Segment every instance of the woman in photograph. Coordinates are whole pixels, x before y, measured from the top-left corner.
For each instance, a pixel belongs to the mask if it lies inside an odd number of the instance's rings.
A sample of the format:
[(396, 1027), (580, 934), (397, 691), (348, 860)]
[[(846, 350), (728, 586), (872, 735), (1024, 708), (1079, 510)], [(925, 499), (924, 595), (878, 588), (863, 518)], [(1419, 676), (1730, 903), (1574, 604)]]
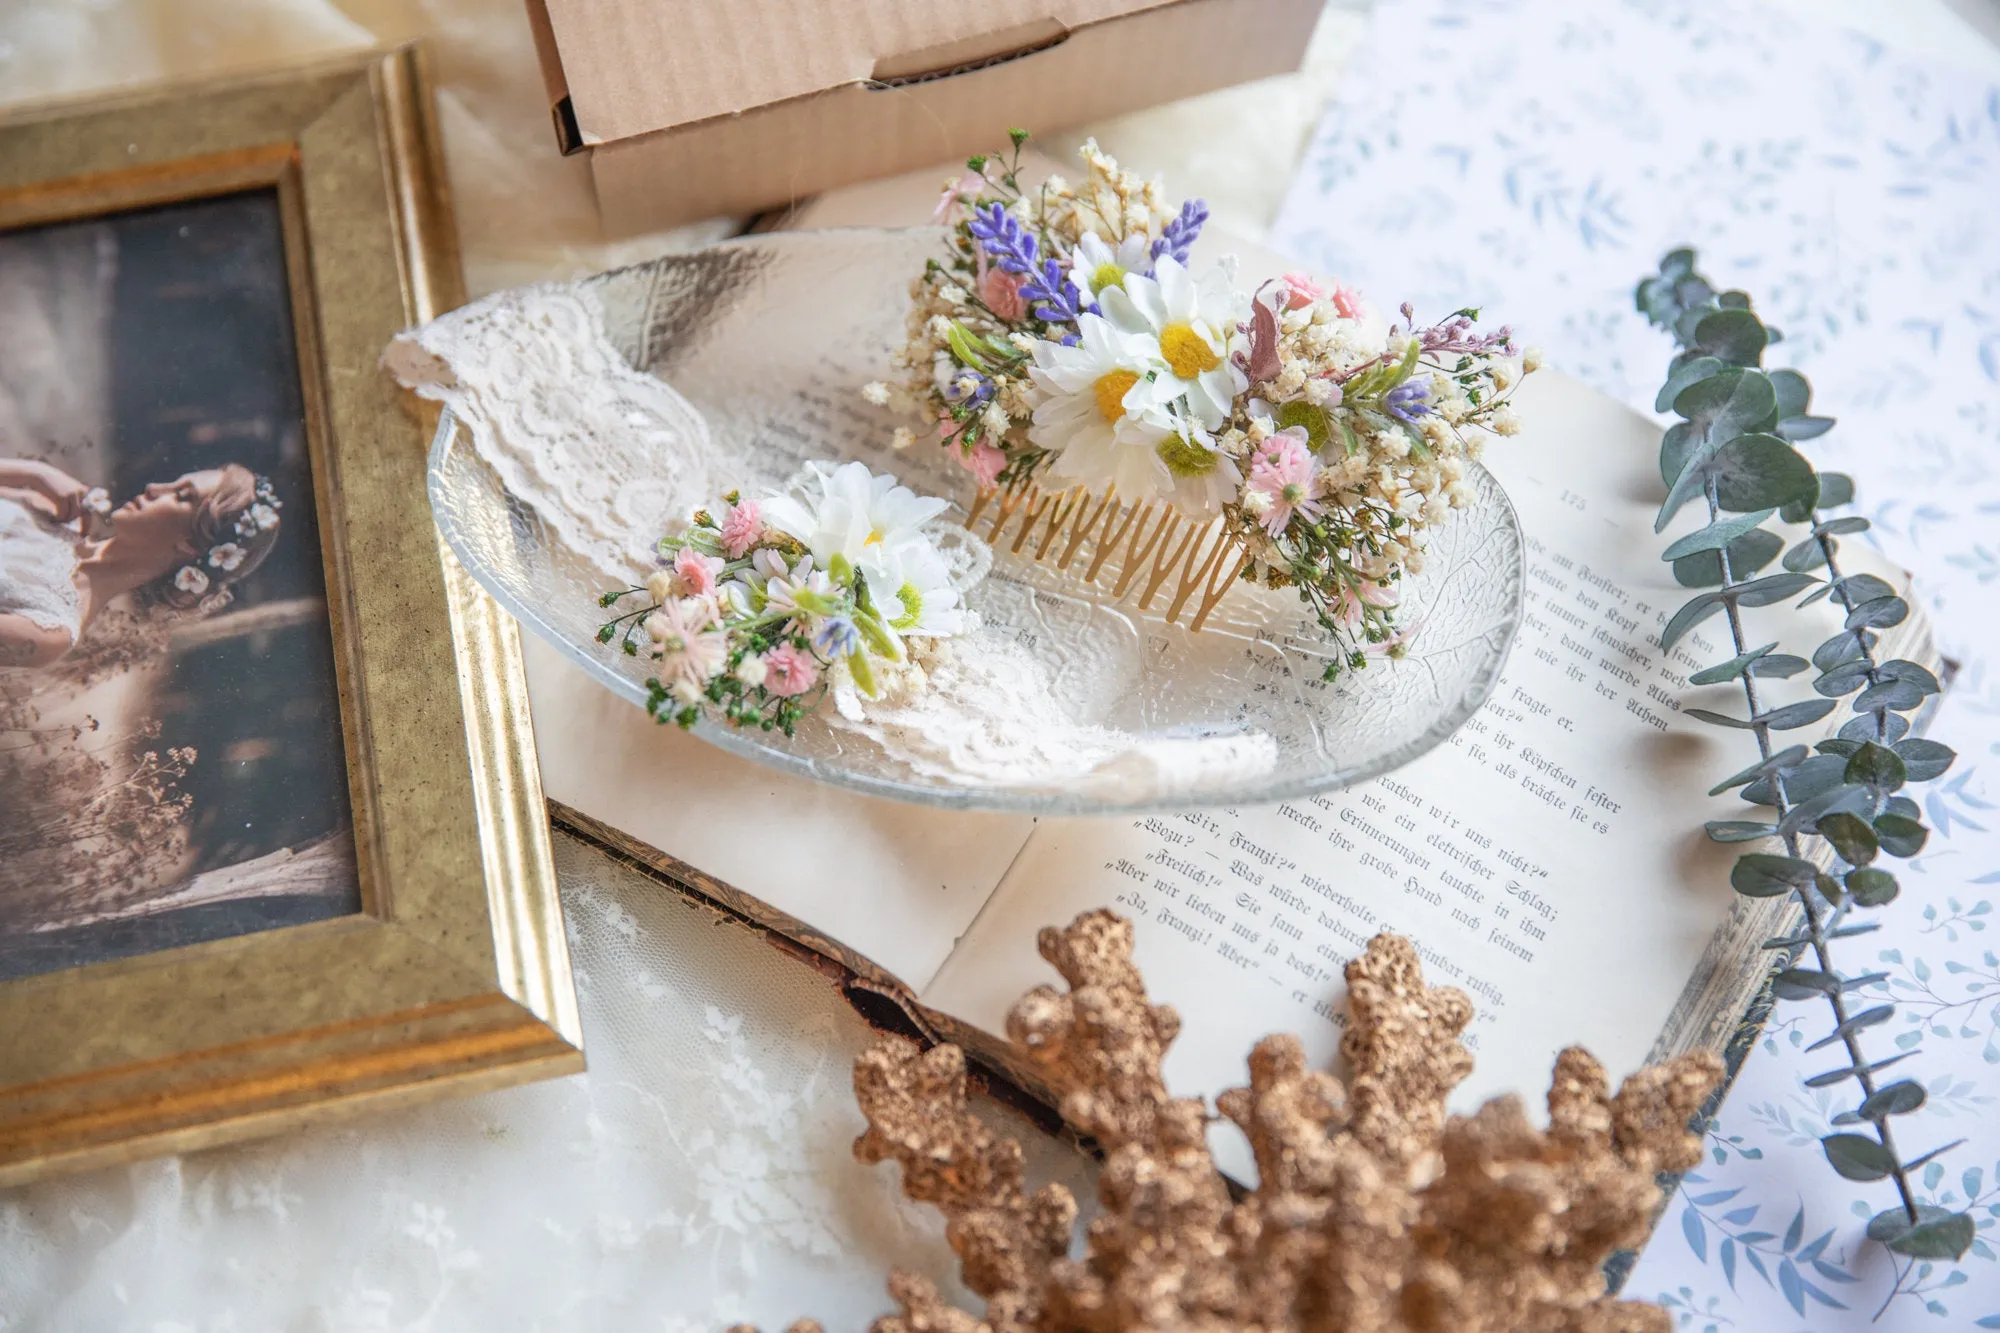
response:
[(276, 542), (280, 506), (268, 483), (234, 462), (151, 485), (105, 517), (106, 536), (86, 537), (90, 516), (109, 508), (103, 496), (56, 468), (34, 460), (0, 459), (0, 666), (43, 667), (57, 662), (74, 649), (91, 621), (114, 599), (131, 592), (139, 602), (180, 611), (214, 612), (230, 600), (229, 587), (254, 572)]

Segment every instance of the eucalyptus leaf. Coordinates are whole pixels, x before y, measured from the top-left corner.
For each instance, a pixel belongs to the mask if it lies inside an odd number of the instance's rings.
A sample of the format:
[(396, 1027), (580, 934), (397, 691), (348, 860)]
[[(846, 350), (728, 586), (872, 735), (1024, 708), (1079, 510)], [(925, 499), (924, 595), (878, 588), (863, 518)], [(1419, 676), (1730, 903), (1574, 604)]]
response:
[(1920, 664), (1904, 659), (1893, 659), (1879, 665), (1877, 669), (1878, 676), (1882, 679), (1908, 682), (1914, 685), (1926, 695), (1941, 692), (1941, 686), (1934, 673)]
[(1798, 371), (1787, 368), (1768, 370), (1767, 375), (1772, 385), (1775, 402), (1774, 413), (1781, 419), (1800, 415), (1806, 412), (1811, 400), (1811, 387), (1806, 377)]
[(1865, 907), (1878, 907), (1894, 900), (1899, 890), (1899, 885), (1893, 874), (1878, 867), (1863, 867), (1850, 870), (1844, 878), (1845, 889), (1856, 904)]
[(1702, 443), (1703, 435), (1701, 427), (1687, 421), (1680, 421), (1669, 427), (1662, 437), (1659, 464), (1663, 484), (1670, 487), (1681, 477), (1691, 453)]
[(1788, 442), (1775, 435), (1759, 433), (1740, 435), (1717, 451), (1710, 468), (1714, 477), (1718, 507), (1733, 512), (1744, 512), (1810, 498), (1816, 480), (1810, 464)]
[[(1797, 803), (1812, 799), (1844, 782), (1845, 761), (1839, 756), (1817, 754), (1784, 772), (1782, 783), (1787, 803)], [(1761, 777), (1745, 786), (1742, 793), (1743, 799), (1762, 805), (1775, 805), (1777, 793), (1774, 782), (1768, 777)]]
[(1783, 418), (1776, 424), (1776, 433), (1789, 441), (1801, 441), (1813, 439), (1826, 434), (1836, 423), (1834, 418), (1805, 415)]
[(1789, 654), (1771, 654), (1760, 658), (1748, 666), (1747, 674), (1758, 677), (1788, 678), (1807, 669), (1810, 665), (1805, 659)]
[[(1971, 1246), (1976, 1236), (1976, 1225), (1972, 1216), (1966, 1212), (1952, 1213), (1926, 1204), (1919, 1207), (1921, 1221), (1884, 1242), (1887, 1249), (1915, 1260), (1959, 1260)], [(1942, 1216), (1926, 1215), (1940, 1212)]]
[(1821, 754), (1839, 756), (1844, 758), (1851, 755), (1865, 742), (1861, 741), (1831, 738), (1815, 743), (1814, 749)]
[(1725, 363), (1717, 357), (1709, 355), (1699, 355), (1689, 359), (1680, 361), (1673, 368), (1656, 398), (1654, 411), (1663, 413), (1673, 407), (1680, 393), (1693, 384), (1725, 370)]
[(1715, 725), (1736, 729), (1746, 730), (1753, 729), (1756, 724), (1755, 719), (1747, 720), (1733, 717), (1710, 710), (1697, 708), (1688, 708), (1683, 711), (1686, 716)]
[(1915, 801), (1905, 796), (1893, 796), (1885, 803), (1884, 812), (1903, 816), (1913, 819), (1921, 820), (1921, 809)]
[(1699, 552), (1719, 550), (1754, 530), (1775, 513), (1775, 509), (1768, 508), (1733, 517), (1721, 519), (1670, 544), (1662, 554), (1662, 560), (1675, 561)]
[(1848, 1179), (1865, 1182), (1883, 1179), (1892, 1173), (1897, 1165), (1895, 1157), (1876, 1138), (1852, 1133), (1827, 1135), (1821, 1141), (1827, 1160), (1839, 1174)]
[(1819, 476), (1820, 484), (1817, 504), (1821, 508), (1837, 508), (1852, 503), (1854, 492), (1852, 479), (1845, 474), (1833, 472), (1821, 472)]
[(1852, 609), (1845, 620), (1845, 628), (1852, 629), (1866, 627), (1887, 627), (1899, 624), (1907, 617), (1908, 607), (1900, 597), (1888, 596), (1861, 603)]
[(1754, 367), (1761, 358), (1764, 348), (1771, 340), (1763, 323), (1754, 313), (1745, 309), (1722, 309), (1703, 318), (1695, 327), (1695, 345), (1705, 352), (1735, 366)]
[(1950, 767), (1956, 756), (1949, 746), (1929, 739), (1914, 738), (1897, 742), (1893, 748), (1905, 766), (1907, 780), (1911, 782), (1925, 782), (1940, 776)]
[(1926, 693), (1916, 682), (1905, 680), (1886, 680), (1861, 692), (1854, 700), (1853, 707), (1856, 712), (1876, 712), (1884, 709), (1905, 710), (1916, 707), (1926, 697)]
[(1754, 607), (1769, 605), (1786, 599), (1819, 581), (1805, 574), (1786, 573), (1770, 575), (1723, 589), (1717, 596), (1738, 602), (1741, 606)]
[(1709, 790), (1708, 795), (1715, 796), (1725, 791), (1803, 762), (1809, 753), (1803, 745), (1794, 745), (1763, 759), (1725, 780)]
[(1835, 994), (1843, 989), (1841, 979), (1836, 975), (1816, 970), (1795, 968), (1782, 970), (1773, 979), (1773, 990), (1780, 999), (1795, 1000)]
[[(1729, 544), (1726, 552), (1731, 578), (1741, 579), (1770, 563), (1783, 547), (1783, 540), (1778, 533), (1757, 529), (1748, 532)], [(1688, 587), (1716, 586), (1724, 582), (1723, 557), (1713, 550), (1696, 553), (1674, 561), (1671, 569), (1677, 582)]]
[(1851, 607), (1880, 598), (1896, 595), (1896, 589), (1885, 580), (1873, 574), (1862, 573), (1845, 576), (1836, 582), (1836, 591), (1843, 605)]
[(1725, 601), (1720, 593), (1710, 592), (1698, 595), (1685, 604), (1676, 612), (1662, 632), (1660, 642), (1663, 650), (1670, 649), (1683, 635), (1722, 608)]
[(1847, 761), (1843, 775), (1845, 781), (1865, 784), (1882, 792), (1893, 792), (1902, 787), (1907, 779), (1904, 763), (1894, 750), (1874, 742), (1864, 743)]
[(1777, 643), (1773, 642), (1756, 649), (1749, 650), (1725, 662), (1692, 673), (1688, 678), (1689, 683), (1695, 685), (1718, 684), (1750, 674), (1748, 668), (1777, 647)]
[(1836, 701), (1828, 699), (1809, 699), (1778, 707), (1757, 715), (1752, 721), (1752, 725), (1762, 725), (1774, 731), (1789, 730), (1808, 725), (1825, 717), (1836, 705)]
[(1821, 675), (1812, 683), (1815, 691), (1828, 698), (1839, 698), (1854, 692), (1867, 684), (1872, 667), (1865, 659), (1855, 659), (1840, 664)]
[(1900, 1080), (1882, 1087), (1862, 1101), (1856, 1112), (1861, 1120), (1878, 1121), (1893, 1116), (1908, 1114), (1922, 1107), (1927, 1099), (1926, 1091), (1922, 1085), (1912, 1080)]
[(1773, 835), (1776, 831), (1776, 826), (1769, 823), (1746, 821), (1710, 821), (1705, 824), (1705, 832), (1711, 840), (1720, 843), (1732, 843), (1752, 841)]
[(1864, 517), (1851, 515), (1826, 520), (1817, 524), (1813, 529), (1814, 536), (1834, 536), (1855, 534), (1866, 531), (1872, 526), (1871, 521)]
[[(1690, 437), (1680, 469), (1670, 481), (1670, 492), (1655, 524), (1658, 532), (1687, 501), (1704, 492), (1710, 474), (1719, 468), (1718, 458), (1722, 450), (1753, 427), (1769, 418), (1775, 407), (1775, 395), (1768, 379), (1760, 371), (1735, 369), (1705, 378), (1682, 391), (1673, 405), (1676, 412), (1689, 421)], [(1751, 505), (1731, 506), (1737, 509), (1753, 509), (1765, 506)]]
[(1867, 822), (1851, 811), (1837, 811), (1818, 819), (1816, 826), (1817, 832), (1830, 843), (1843, 860), (1851, 866), (1864, 867), (1872, 862), (1878, 849), (1878, 841), (1875, 832)]
[(1829, 814), (1855, 811), (1869, 808), (1872, 803), (1872, 795), (1867, 788), (1859, 785), (1842, 784), (1818, 796), (1799, 802), (1788, 811), (1780, 822), (1780, 833), (1790, 834), (1814, 827), (1821, 818)]
[(1890, 713), (1864, 715), (1852, 719), (1842, 726), (1838, 734), (1840, 738), (1859, 741), (1878, 740), (1892, 745), (1907, 735), (1910, 725), (1908, 719), (1896, 713)]
[(1827, 555), (1818, 538), (1808, 538), (1797, 543), (1784, 553), (1782, 564), (1784, 569), (1796, 572), (1802, 572), (1827, 565)]
[(1842, 631), (1823, 642), (1814, 652), (1812, 660), (1814, 665), (1824, 671), (1842, 663), (1860, 658), (1872, 645), (1869, 641), (1873, 636), (1867, 635), (1865, 631), (1860, 635), (1847, 631)]
[(1860, 1031), (1889, 1021), (1895, 1013), (1895, 1005), (1884, 1004), (1866, 1010), (1847, 1019), (1826, 1036), (1808, 1045), (1804, 1050), (1811, 1052), (1844, 1040)]
[(1731, 886), (1738, 892), (1749, 897), (1769, 897), (1780, 896), (1812, 882), (1819, 871), (1811, 862), (1796, 858), (1758, 853), (1750, 853), (1738, 857), (1731, 871)]
[(1874, 820), (1873, 830), (1882, 850), (1899, 858), (1907, 858), (1916, 855), (1927, 841), (1928, 831), (1922, 823), (1905, 815), (1885, 812)]

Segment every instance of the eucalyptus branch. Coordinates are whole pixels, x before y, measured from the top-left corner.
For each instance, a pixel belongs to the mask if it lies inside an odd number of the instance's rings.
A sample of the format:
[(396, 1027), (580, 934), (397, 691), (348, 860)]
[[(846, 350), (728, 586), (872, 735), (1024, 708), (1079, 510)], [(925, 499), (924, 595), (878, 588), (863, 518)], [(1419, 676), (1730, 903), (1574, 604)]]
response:
[[(1875, 930), (1875, 923), (1843, 924), (1852, 909), (1882, 907), (1899, 893), (1896, 877), (1874, 864), (1879, 855), (1912, 857), (1928, 837), (1919, 806), (1901, 789), (1940, 776), (1956, 757), (1946, 745), (1910, 736), (1908, 713), (1940, 689), (1934, 674), (1917, 662), (1878, 658), (1879, 631), (1907, 619), (1909, 607), (1882, 578), (1840, 570), (1837, 538), (1869, 527), (1861, 516), (1823, 517), (1820, 510), (1852, 503), (1853, 483), (1840, 473), (1817, 473), (1793, 444), (1825, 434), (1834, 421), (1809, 414), (1810, 384), (1795, 370), (1761, 368), (1764, 350), (1781, 336), (1756, 316), (1746, 293), (1717, 290), (1694, 270), (1695, 253), (1680, 249), (1637, 287), (1636, 304), (1653, 322), (1672, 331), (1680, 347), (1655, 406), (1682, 417), (1662, 438), (1660, 469), (1669, 491), (1656, 531), (1696, 496), (1706, 501), (1708, 523), (1665, 549), (1678, 582), (1702, 591), (1671, 617), (1660, 639), (1664, 650), (1720, 609), (1726, 615), (1734, 657), (1689, 675), (1691, 685), (1740, 682), (1748, 718), (1688, 708), (1700, 720), (1753, 733), (1759, 761), (1711, 789), (1711, 796), (1739, 788), (1743, 799), (1774, 811), (1774, 821), (1712, 820), (1706, 830), (1719, 843), (1779, 840), (1785, 854), (1745, 853), (1731, 870), (1732, 887), (1749, 897), (1793, 897), (1803, 929), (1764, 943), (1783, 957), (1772, 988), (1780, 1001), (1825, 1001), (1834, 1027), (1807, 1050), (1839, 1045), (1849, 1063), (1806, 1080), (1814, 1089), (1854, 1080), (1862, 1098), (1857, 1108), (1835, 1117), (1835, 1126), (1867, 1126), (1871, 1133), (1842, 1129), (1821, 1140), (1828, 1162), (1848, 1180), (1893, 1182), (1900, 1202), (1870, 1219), (1868, 1235), (1915, 1259), (1959, 1258), (1974, 1239), (1972, 1216), (1916, 1202), (1910, 1174), (1955, 1143), (1903, 1161), (1890, 1121), (1924, 1105), (1925, 1089), (1913, 1079), (1878, 1085), (1875, 1075), (1916, 1052), (1870, 1062), (1862, 1036), (1894, 1015), (1893, 1002), (1849, 1012), (1849, 995), (1882, 982), (1885, 974), (1844, 975), (1835, 967), (1833, 941)], [(1740, 610), (1789, 600), (1802, 593), (1801, 607), (1828, 596), (1844, 613), (1842, 628), (1807, 659), (1748, 644)], [(1833, 739), (1775, 750), (1773, 733), (1818, 723), (1851, 694), (1854, 714)], [(1756, 681), (1797, 675), (1813, 666), (1815, 698), (1767, 708)], [(1793, 546), (1762, 525), (1773, 516), (1811, 529)], [(1783, 550), (1782, 574), (1755, 576)]]

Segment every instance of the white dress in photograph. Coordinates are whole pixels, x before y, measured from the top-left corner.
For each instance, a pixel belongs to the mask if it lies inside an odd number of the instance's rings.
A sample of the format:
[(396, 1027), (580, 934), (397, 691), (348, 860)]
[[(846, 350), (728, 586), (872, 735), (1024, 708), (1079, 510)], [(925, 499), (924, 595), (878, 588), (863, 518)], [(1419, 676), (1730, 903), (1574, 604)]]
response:
[(82, 601), (74, 580), (78, 564), (75, 534), (48, 522), (20, 502), (0, 496), (0, 614), (15, 614), (43, 628), (66, 630), (74, 643), (82, 625)]

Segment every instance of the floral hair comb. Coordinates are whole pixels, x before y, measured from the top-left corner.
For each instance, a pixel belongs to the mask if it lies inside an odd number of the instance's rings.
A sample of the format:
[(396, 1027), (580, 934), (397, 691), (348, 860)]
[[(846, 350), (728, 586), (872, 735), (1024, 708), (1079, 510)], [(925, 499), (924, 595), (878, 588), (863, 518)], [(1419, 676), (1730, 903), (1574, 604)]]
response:
[(1507, 396), (1536, 358), (1517, 351), (1510, 330), (1477, 333), (1472, 310), (1420, 328), (1407, 304), (1398, 324), (1375, 319), (1351, 291), (1288, 273), (1245, 295), (1234, 289), (1232, 262), (1196, 263), (1191, 252), (1208, 216), (1199, 199), (1168, 209), (1158, 183), (1139, 179), (1087, 142), (1084, 180), (1023, 187), (1018, 169), (1025, 132), (1013, 131), (1011, 157), (977, 156), (941, 199), (936, 218), (949, 226), (945, 251), (915, 280), (901, 383), (867, 385), (870, 401), (899, 404), (925, 420), (977, 482), (967, 516), (996, 547), (1068, 570), (1146, 609), (1166, 594), (1165, 619), (1199, 630), (1237, 580), (1296, 587), (1336, 646), (1326, 677), (1402, 642), (1394, 617), (1402, 575), (1421, 570), (1426, 535), (1473, 498), (1463, 470), (1486, 436), (1519, 429)]

